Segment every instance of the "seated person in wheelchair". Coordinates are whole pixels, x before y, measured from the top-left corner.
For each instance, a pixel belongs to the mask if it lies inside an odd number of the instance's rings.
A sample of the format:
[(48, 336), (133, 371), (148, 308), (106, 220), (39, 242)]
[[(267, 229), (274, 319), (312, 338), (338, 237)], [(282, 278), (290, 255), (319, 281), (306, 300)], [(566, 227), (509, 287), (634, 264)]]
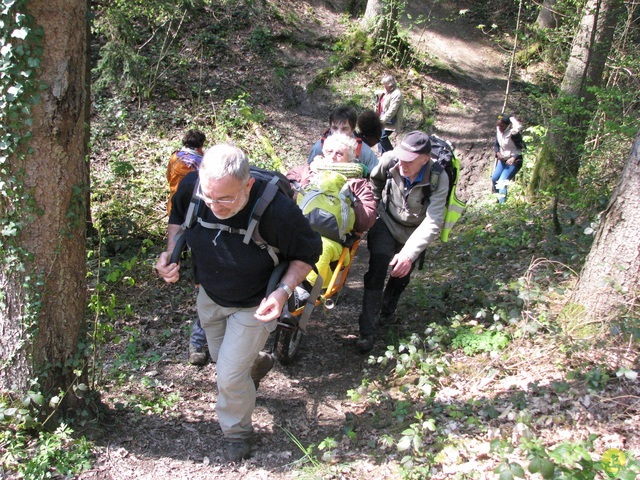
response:
[[(376, 219), (376, 202), (369, 182), (364, 176), (364, 167), (358, 163), (355, 156), (357, 144), (354, 138), (336, 132), (324, 141), (322, 155), (316, 156), (312, 163), (302, 165), (291, 170), (286, 175), (292, 183), (297, 192), (297, 202), (309, 220), (312, 227), (322, 235), (323, 250), (316, 267), (323, 280), (323, 287), (327, 287), (331, 277), (331, 263), (339, 260), (348, 233), (364, 233), (372, 226)], [(322, 205), (335, 206), (330, 211), (343, 210), (345, 202), (349, 207), (349, 220), (343, 216), (326, 211), (316, 211), (322, 209)], [(313, 270), (307, 277), (307, 281), (313, 285), (318, 275)], [(331, 233), (327, 225), (328, 216), (333, 222)], [(311, 200), (315, 197), (322, 196), (322, 201)], [(350, 263), (350, 258), (346, 258), (344, 264)]]

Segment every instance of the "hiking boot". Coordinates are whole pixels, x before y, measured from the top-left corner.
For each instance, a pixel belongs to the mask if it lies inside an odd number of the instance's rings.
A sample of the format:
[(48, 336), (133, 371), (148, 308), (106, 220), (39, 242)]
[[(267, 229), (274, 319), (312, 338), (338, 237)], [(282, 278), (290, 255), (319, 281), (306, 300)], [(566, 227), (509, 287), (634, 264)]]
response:
[(393, 325), (399, 323), (396, 318), (395, 314), (389, 314), (381, 313), (379, 317), (379, 324), (382, 326), (386, 326)]
[(260, 381), (263, 379), (272, 368), (275, 362), (275, 357), (271, 354), (261, 351), (256, 358), (253, 365), (251, 369), (251, 377), (254, 383), (256, 390), (258, 389)]
[(208, 358), (208, 352), (206, 347), (197, 347), (191, 344), (189, 346), (189, 355), (188, 362), (192, 365), (199, 366), (203, 366), (207, 364)]
[(367, 335), (363, 335), (357, 340), (356, 345), (360, 353), (366, 353), (370, 352), (373, 348), (375, 340), (374, 335), (371, 334)]
[(249, 458), (251, 449), (249, 441), (239, 439), (236, 439), (225, 442), (224, 447), (224, 455), (225, 459), (229, 462), (239, 462), (245, 459)]

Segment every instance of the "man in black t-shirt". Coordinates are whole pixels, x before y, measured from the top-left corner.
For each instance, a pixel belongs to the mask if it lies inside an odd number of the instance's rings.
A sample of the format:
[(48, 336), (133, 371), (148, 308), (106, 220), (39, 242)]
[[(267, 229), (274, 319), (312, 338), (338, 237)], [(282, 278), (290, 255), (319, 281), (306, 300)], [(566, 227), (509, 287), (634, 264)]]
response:
[(303, 281), (318, 259), (322, 248), (320, 236), (311, 229), (307, 220), (294, 202), (284, 194), (278, 194), (264, 212), (258, 228), (263, 239), (278, 251), (281, 259), (290, 263), (276, 291), (266, 297), (266, 288), (275, 264), (269, 252), (252, 241), (245, 244), (239, 230), (246, 229), (254, 206), (265, 184), (250, 175), (248, 160), (242, 151), (232, 145), (222, 144), (213, 147), (206, 152), (198, 172), (186, 175), (173, 198), (171, 214), (169, 219), (167, 251), (160, 255), (156, 268), (166, 282), (173, 283), (179, 279), (179, 264), (169, 263), (175, 243), (175, 237), (181, 230), (198, 178), (199, 184), (196, 194), (205, 205), (193, 226), (185, 231), (187, 243), (191, 249), (197, 281), (200, 285), (197, 307), (200, 323), (206, 334), (212, 360), (216, 362), (218, 393), (216, 412), (226, 441), (225, 454), (228, 461), (238, 461), (249, 456), (253, 430), (251, 418), (255, 405), (257, 380), (251, 371), (261, 370), (261, 375), (266, 374), (273, 363), (273, 358), (262, 350), (270, 332), (276, 328), (276, 321), (293, 290)]

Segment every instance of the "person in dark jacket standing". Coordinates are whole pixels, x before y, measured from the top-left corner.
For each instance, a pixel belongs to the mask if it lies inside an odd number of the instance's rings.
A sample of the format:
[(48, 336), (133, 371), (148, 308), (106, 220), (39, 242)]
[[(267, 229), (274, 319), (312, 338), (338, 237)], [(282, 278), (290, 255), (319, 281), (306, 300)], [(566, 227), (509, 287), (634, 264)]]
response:
[[(372, 350), (375, 340), (375, 325), (378, 315), (387, 322), (393, 317), (400, 297), (409, 282), (416, 261), (422, 252), (435, 240), (439, 238), (444, 221), (445, 210), (449, 187), (449, 179), (446, 173), (430, 156), (431, 144), (428, 134), (418, 131), (412, 131), (406, 135), (398, 146), (382, 156), (378, 165), (371, 174), (374, 196), (378, 202), (378, 218), (368, 234), (367, 243), (370, 255), (368, 270), (364, 277), (364, 289), (362, 309), (359, 319), (359, 336), (357, 347), (362, 354)], [(392, 267), (390, 277), (385, 286), (388, 266)]]

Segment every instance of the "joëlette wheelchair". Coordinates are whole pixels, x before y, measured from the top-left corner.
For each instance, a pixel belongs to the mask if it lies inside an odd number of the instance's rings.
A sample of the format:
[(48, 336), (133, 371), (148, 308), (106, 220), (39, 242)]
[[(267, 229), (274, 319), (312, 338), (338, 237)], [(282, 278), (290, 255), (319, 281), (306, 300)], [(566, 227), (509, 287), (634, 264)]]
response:
[[(344, 243), (340, 257), (331, 268), (331, 279), (326, 288), (322, 288), (323, 282), (322, 276), (318, 276), (314, 285), (306, 288), (309, 293), (308, 299), (300, 305), (294, 295), (290, 298), (277, 322), (277, 327), (268, 343), (266, 349), (269, 353), (274, 354), (283, 365), (291, 364), (299, 352), (301, 341), (306, 329), (309, 320), (315, 308), (321, 306), (328, 310), (333, 309), (339, 294), (346, 281), (350, 268), (354, 261), (356, 252), (361, 240), (361, 235), (350, 235)], [(276, 266), (268, 284), (267, 295), (274, 291), (281, 280), (288, 267), (288, 262), (281, 262)]]

